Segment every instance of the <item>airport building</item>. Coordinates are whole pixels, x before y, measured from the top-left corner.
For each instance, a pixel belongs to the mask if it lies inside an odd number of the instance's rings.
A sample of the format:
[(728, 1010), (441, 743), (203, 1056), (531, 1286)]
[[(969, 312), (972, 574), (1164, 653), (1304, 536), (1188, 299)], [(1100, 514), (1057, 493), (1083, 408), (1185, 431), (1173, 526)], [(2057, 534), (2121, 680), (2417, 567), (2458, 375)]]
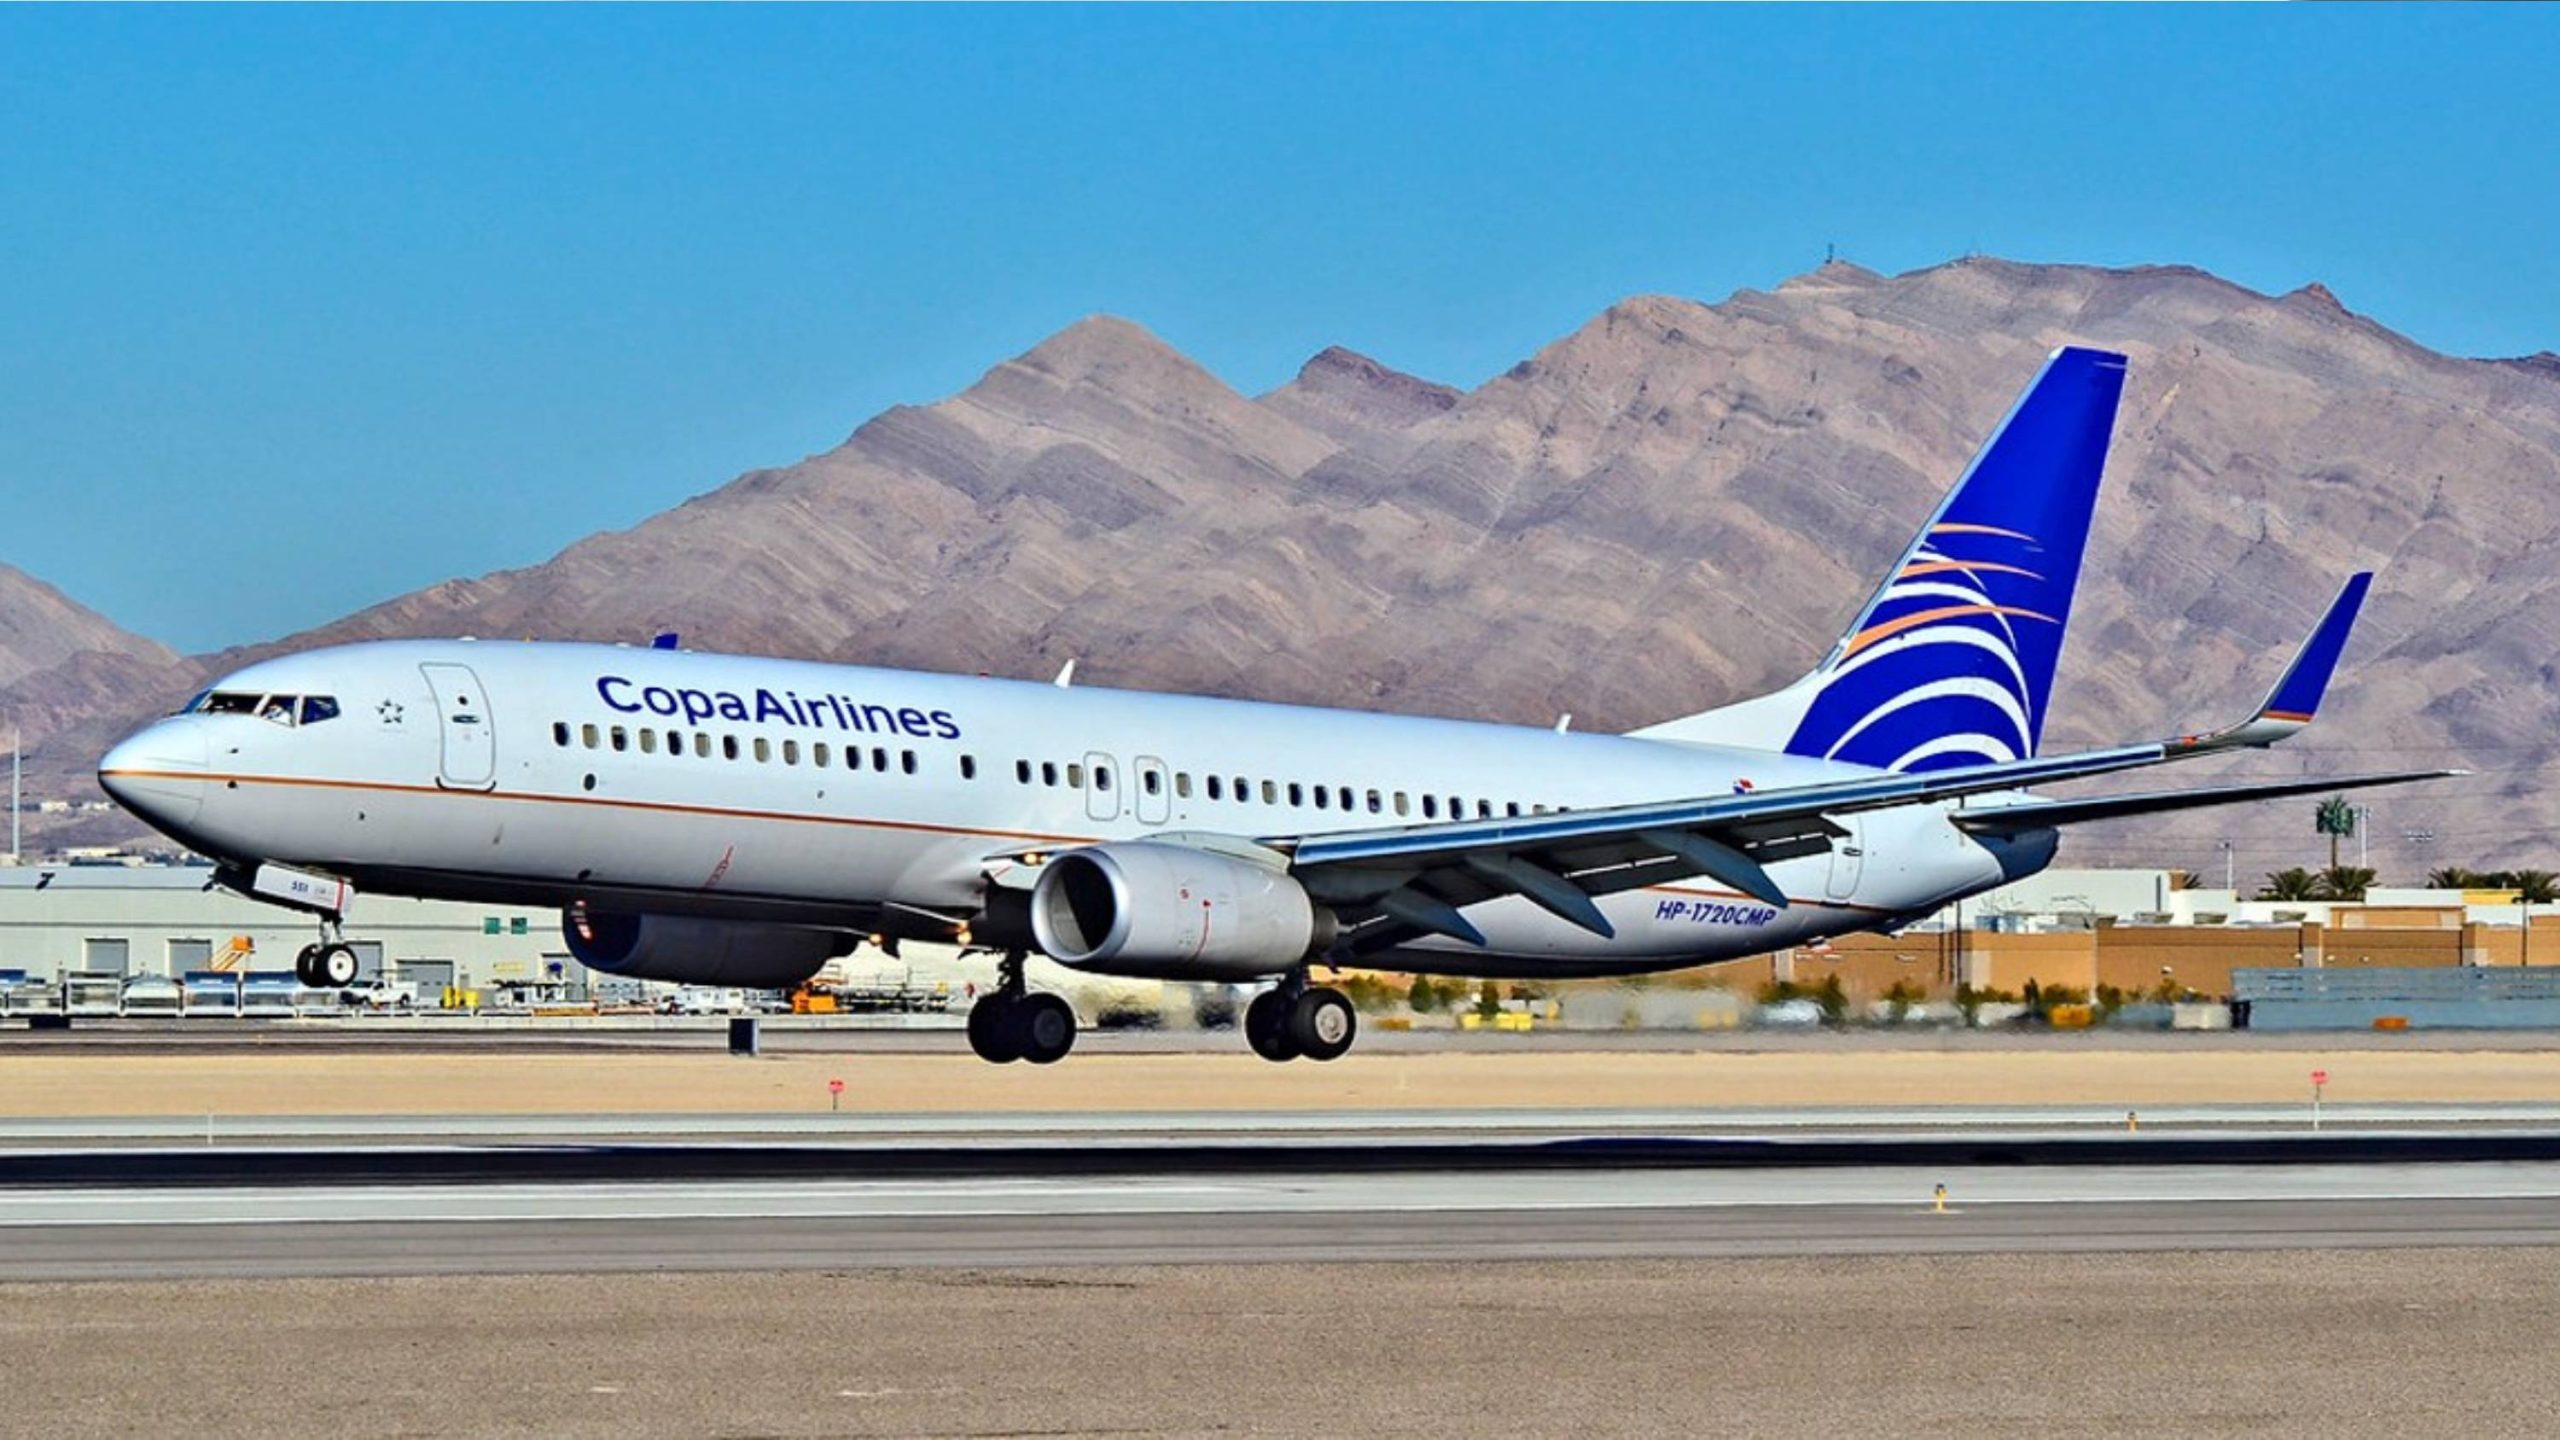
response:
[(1835, 975), (1852, 998), (1873, 999), (1899, 986), (1930, 999), (1945, 999), (1959, 989), (2021, 995), (2030, 984), (2091, 994), (2103, 986), (2136, 997), (2223, 999), (2233, 996), (2235, 970), (2560, 966), (2560, 906), (2521, 904), (2513, 893), (2373, 888), (2361, 902), (2243, 900), (2228, 889), (2189, 888), (2176, 871), (2056, 869), (1952, 907), (1896, 935), (1860, 934), (1739, 963), (1738, 983), (1816, 985)]
[[(0, 868), (0, 975), (12, 984), (52, 986), (71, 976), (94, 977), (98, 983), (152, 979), (181, 982), (191, 975), (290, 976), (296, 951), (318, 938), (314, 919), (215, 888), (207, 866), (60, 865)], [(359, 895), (346, 923), (346, 938), (357, 950), (362, 978), (411, 988), (423, 1004), (437, 1004), (446, 991), (513, 986), (530, 989), (581, 984), (586, 972), (566, 952), (558, 911)]]

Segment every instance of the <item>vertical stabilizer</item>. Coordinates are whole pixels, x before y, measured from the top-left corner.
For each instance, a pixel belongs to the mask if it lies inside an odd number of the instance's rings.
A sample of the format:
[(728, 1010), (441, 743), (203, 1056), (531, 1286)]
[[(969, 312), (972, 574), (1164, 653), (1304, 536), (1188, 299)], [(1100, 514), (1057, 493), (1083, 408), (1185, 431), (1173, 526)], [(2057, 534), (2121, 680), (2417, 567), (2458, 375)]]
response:
[(1756, 746), (1905, 772), (2023, 759), (2037, 750), (2128, 361), (2120, 354), (2068, 346), (2055, 352), (1816, 670), (1777, 693), (1633, 732), (1646, 738)]

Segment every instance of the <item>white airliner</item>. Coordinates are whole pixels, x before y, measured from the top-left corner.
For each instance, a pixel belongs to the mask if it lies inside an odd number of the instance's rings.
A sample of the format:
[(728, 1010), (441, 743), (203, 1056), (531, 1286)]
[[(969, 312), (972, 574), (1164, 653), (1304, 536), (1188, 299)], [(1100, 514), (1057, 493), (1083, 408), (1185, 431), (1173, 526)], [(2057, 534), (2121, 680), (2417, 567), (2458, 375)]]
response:
[(2423, 771), (2056, 801), (2025, 788), (2274, 742), (2310, 721), (2370, 579), (2352, 577), (2258, 710), (2215, 733), (2050, 757), (2037, 748), (2127, 362), (2118, 354), (2058, 350), (1827, 656), (1803, 680), (1764, 697), (1617, 736), (1028, 682), (595, 644), (392, 640), (323, 649), (250, 664), (112, 749), (100, 782), (134, 813), (215, 862), (223, 884), (318, 915), (321, 937), (298, 962), (312, 983), (345, 984), (356, 970), (339, 925), (355, 891), (561, 906), (572, 953), (598, 972), (724, 986), (791, 987), (865, 937), (953, 940), (1003, 953), (1002, 982), (968, 1017), (972, 1046), (988, 1060), (1056, 1061), (1073, 1045), (1077, 1017), (1060, 997), (1024, 989), (1025, 953), (1104, 975), (1275, 983), (1248, 1007), (1247, 1038), (1263, 1057), (1333, 1059), (1351, 1047), (1356, 1020), (1340, 991), (1308, 982), (1311, 963), (1500, 977), (1595, 977), (1689, 966), (1861, 930), (1888, 929), (2046, 866), (2069, 823), (2427, 778)]

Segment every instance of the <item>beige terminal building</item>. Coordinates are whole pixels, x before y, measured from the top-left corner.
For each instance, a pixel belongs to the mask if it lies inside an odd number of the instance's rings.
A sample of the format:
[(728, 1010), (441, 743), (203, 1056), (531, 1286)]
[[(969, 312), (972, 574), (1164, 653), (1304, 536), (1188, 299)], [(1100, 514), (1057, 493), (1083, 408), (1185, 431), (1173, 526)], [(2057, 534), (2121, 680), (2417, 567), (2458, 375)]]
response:
[[(2378, 889), (2362, 904), (2247, 901), (2225, 891), (2180, 888), (2174, 871), (2057, 869), (1964, 903), (1895, 935), (1855, 935), (1697, 972), (1703, 982), (1751, 992), (1772, 979), (1811, 985), (1836, 974), (1853, 999), (1874, 999), (1899, 983), (1939, 1001), (1964, 984), (1982, 991), (2021, 992), (2029, 981), (2088, 992), (2103, 984), (2128, 992), (2227, 997), (2237, 968), (2560, 965), (2560, 906), (2534, 907), (2530, 933), (2512, 895)], [(312, 919), (213, 888), (208, 866), (0, 865), (0, 975), (29, 986), (54, 986), (67, 976), (180, 979), (191, 973), (290, 972), (295, 951), (317, 938)], [(359, 895), (345, 930), (366, 976), (409, 988), (430, 1007), (451, 991), (566, 986), (575, 994), (591, 977), (567, 952), (556, 910)]]

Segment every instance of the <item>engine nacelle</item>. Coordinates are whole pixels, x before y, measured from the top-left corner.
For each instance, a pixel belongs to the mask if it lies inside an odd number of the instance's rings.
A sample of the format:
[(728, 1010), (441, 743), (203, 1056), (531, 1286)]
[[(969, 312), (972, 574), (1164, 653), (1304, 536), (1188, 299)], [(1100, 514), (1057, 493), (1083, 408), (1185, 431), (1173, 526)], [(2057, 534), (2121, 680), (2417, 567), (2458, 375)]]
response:
[(563, 914), (563, 933), (572, 954), (591, 970), (624, 977), (750, 989), (791, 989), (809, 979), (832, 957), (850, 952), (854, 937), (830, 931), (665, 915), (610, 912), (573, 908)]
[(1043, 867), (1031, 895), (1031, 925), (1042, 952), (1069, 967), (1136, 977), (1243, 981), (1281, 973), (1333, 940), (1334, 921), (1285, 870), (1183, 845), (1127, 841), (1059, 853)]

